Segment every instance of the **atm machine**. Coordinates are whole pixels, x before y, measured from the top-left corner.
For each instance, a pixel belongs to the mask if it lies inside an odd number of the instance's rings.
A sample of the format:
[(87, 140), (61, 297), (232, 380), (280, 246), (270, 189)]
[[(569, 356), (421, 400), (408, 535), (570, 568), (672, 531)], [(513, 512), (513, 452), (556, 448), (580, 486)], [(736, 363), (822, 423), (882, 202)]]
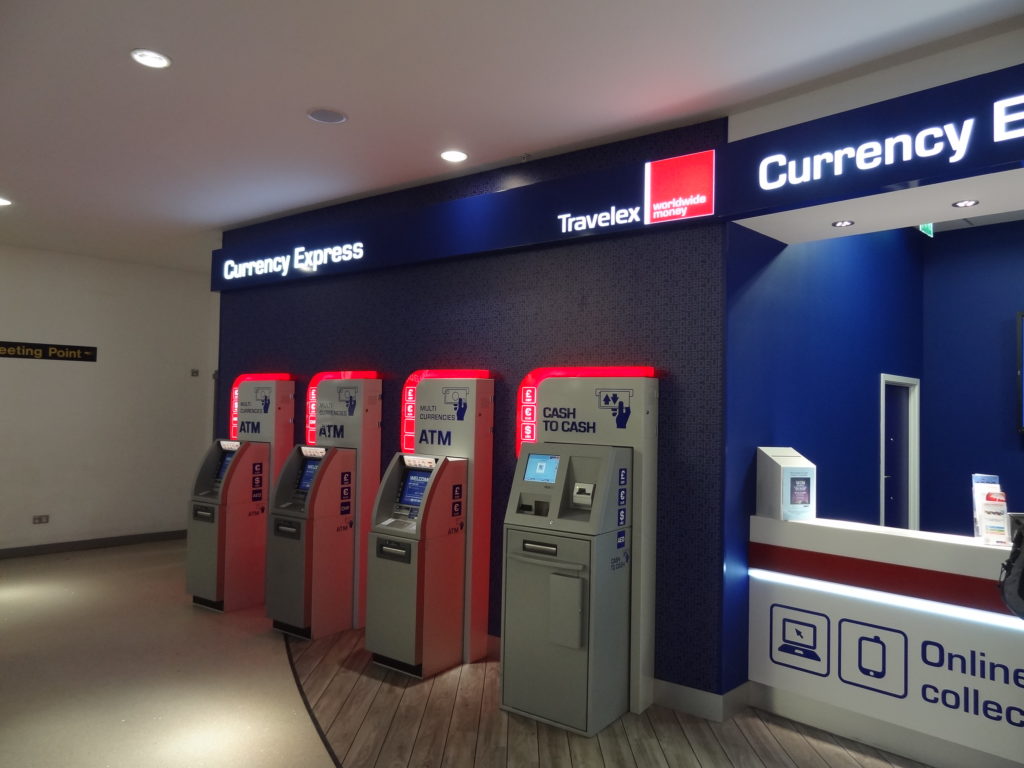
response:
[(490, 575), (490, 540), (493, 404), (493, 380), (488, 370), (419, 370), (408, 377), (402, 393), (401, 452), (393, 457), (383, 477), (375, 503), (368, 551), (367, 602), (365, 646), (377, 663), (419, 677), (428, 677), (456, 665), (487, 657), (488, 590)]
[(590, 737), (629, 710), (640, 713), (653, 701), (653, 597), (657, 447), (657, 379), (652, 368), (593, 368), (539, 369), (530, 373), (519, 388), (517, 449), (518, 461), (504, 521), (501, 652), (501, 708)]
[(273, 488), (274, 470), (282, 463), (292, 441), (294, 416), (294, 382), (290, 374), (242, 374), (233, 383), (228, 439), (215, 440), (201, 463), (193, 488), (187, 524), (186, 587), (196, 605), (226, 611), (250, 608), (264, 603), (265, 538), (266, 510)]
[(632, 448), (536, 442), (520, 454), (505, 520), (502, 647), (503, 675), (502, 700), (505, 707), (591, 736), (628, 710), (631, 521), (629, 483), (632, 472)]
[(381, 379), (375, 371), (340, 371), (319, 373), (311, 380), (306, 397), (306, 444), (294, 447), (278, 478), (267, 529), (266, 584), (266, 608), (276, 630), (307, 638), (318, 638), (365, 624), (366, 546), (372, 506), (380, 476)]
[(429, 677), (462, 662), (466, 527), (463, 512), (463, 494), (467, 481), (467, 459), (398, 453), (393, 457), (380, 487), (370, 538), (371, 563), (366, 638), (366, 646), (377, 663), (422, 678)]

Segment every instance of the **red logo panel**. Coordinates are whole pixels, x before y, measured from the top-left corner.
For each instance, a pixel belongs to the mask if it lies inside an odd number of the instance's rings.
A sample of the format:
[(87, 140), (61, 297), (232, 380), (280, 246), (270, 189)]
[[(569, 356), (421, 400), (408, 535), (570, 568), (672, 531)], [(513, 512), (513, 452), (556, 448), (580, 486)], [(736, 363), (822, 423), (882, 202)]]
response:
[(654, 224), (700, 217), (714, 214), (714, 180), (715, 150), (709, 150), (696, 153), (647, 163), (645, 167), (645, 189), (644, 224)]

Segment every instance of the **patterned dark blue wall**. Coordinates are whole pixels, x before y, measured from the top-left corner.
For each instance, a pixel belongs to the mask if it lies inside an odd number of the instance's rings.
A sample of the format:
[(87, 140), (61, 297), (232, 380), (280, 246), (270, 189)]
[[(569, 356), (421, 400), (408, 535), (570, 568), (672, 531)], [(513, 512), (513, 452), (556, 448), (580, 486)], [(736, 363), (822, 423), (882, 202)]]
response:
[[(514, 396), (521, 378), (535, 367), (557, 365), (649, 364), (666, 373), (660, 384), (658, 551), (655, 672), (657, 678), (707, 691), (720, 692), (723, 524), (721, 519), (723, 462), (724, 224), (707, 222), (512, 252), (498, 253), (223, 294), (221, 301), (220, 399), (224, 404), (232, 378), (242, 371), (285, 370), (300, 376), (297, 394), (303, 398), (308, 377), (320, 370), (373, 368), (385, 372), (382, 441), (385, 462), (398, 448), (399, 393), (406, 374), (420, 368), (481, 367), (496, 371), (492, 565), (490, 631), (496, 635), (500, 626), (500, 530), (514, 467)], [(713, 145), (721, 138), (721, 123), (629, 142), (592, 151), (592, 159), (622, 162), (677, 154)], [(586, 170), (583, 152), (547, 161), (534, 176)], [(437, 185), (407, 192), (420, 204), (452, 193)], [(502, 184), (500, 177), (473, 177), (463, 182), (476, 193)], [(375, 202), (409, 205), (409, 199), (392, 195)], [(217, 423), (226, 424), (227, 414), (222, 405)]]

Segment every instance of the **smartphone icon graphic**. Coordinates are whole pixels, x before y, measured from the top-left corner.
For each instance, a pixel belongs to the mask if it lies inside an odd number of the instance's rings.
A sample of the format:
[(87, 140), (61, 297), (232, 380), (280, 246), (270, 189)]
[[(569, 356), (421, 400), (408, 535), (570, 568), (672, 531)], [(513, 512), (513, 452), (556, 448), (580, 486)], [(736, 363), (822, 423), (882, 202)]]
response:
[(886, 676), (886, 645), (877, 635), (873, 637), (863, 636), (858, 639), (858, 652), (857, 661), (859, 670), (863, 675), (877, 679)]

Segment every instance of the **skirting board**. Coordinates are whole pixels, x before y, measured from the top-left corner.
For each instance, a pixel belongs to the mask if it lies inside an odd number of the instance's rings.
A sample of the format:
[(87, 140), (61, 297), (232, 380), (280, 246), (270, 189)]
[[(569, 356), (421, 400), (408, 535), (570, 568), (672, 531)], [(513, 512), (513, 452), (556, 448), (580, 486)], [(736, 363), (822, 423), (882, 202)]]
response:
[(746, 685), (749, 705), (803, 723), (939, 768), (1020, 768), (1021, 763), (1011, 761), (883, 721), (854, 713), (826, 703), (749, 681)]
[(59, 553), (126, 545), (185, 538), (186, 530), (175, 530), (171, 531), (64, 542), (51, 543), (47, 544), (12, 548), (0, 549), (0, 559)]
[(748, 698), (747, 689), (750, 683), (746, 683), (724, 694), (715, 694), (660, 680), (654, 679), (654, 703), (672, 709), (717, 722), (722, 722), (748, 706)]

